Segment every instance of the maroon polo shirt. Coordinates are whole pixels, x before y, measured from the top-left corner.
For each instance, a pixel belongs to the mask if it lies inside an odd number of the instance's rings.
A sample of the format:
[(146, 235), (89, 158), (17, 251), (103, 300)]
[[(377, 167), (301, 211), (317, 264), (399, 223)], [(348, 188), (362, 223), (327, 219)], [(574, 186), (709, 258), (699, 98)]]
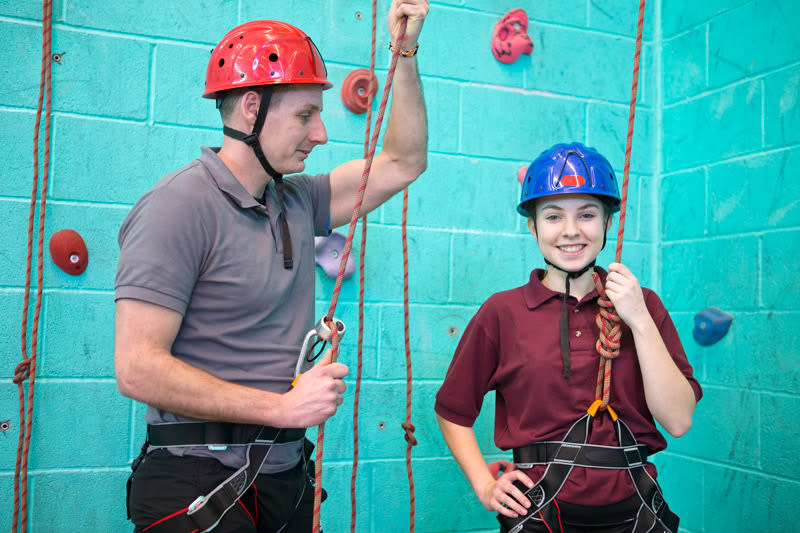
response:
[[(484, 303), (465, 329), (436, 400), (435, 410), (443, 418), (458, 425), (471, 427), (480, 412), (484, 396), (493, 389), (496, 394), (494, 439), (497, 446), (505, 450), (541, 441), (561, 440), (570, 426), (585, 413), (594, 400), (599, 361), (595, 346), (598, 334), (595, 318), (599, 310), (596, 290), (579, 301), (573, 297), (567, 298), (571, 367), (571, 377), (567, 380), (563, 377), (559, 338), (559, 323), (563, 294), (549, 289), (541, 281), (544, 271), (537, 269), (531, 273), (529, 284), (495, 294)], [(612, 364), (610, 405), (632, 431), (640, 444), (646, 444), (652, 453), (663, 450), (667, 445), (646, 405), (641, 373), (630, 329), (623, 322), (620, 354)], [(619, 501), (633, 494), (634, 488), (627, 471), (575, 467), (559, 495), (560, 500), (583, 505), (602, 505)], [(702, 395), (701, 387), (694, 378), (674, 324), (659, 298), (653, 291), (643, 288), (645, 303), (673, 359), (692, 387), (698, 401)], [(595, 417), (589, 443), (616, 446), (618, 442), (611, 419), (606, 412)], [(544, 466), (539, 466), (527, 472), (535, 482), (543, 474)], [(655, 477), (657, 469), (650, 463), (646, 468)], [(598, 269), (604, 283), (607, 273)]]

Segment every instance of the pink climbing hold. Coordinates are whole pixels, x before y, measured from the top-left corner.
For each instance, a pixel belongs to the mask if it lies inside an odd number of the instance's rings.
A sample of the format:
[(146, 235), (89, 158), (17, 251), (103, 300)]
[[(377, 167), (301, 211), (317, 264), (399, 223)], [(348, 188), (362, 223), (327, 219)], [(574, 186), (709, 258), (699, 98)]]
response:
[(499, 62), (507, 64), (513, 63), (523, 54), (529, 55), (533, 49), (533, 43), (527, 33), (528, 27), (528, 18), (526, 12), (520, 8), (510, 10), (502, 19), (495, 24), (492, 39), (492, 53)]
[(498, 479), (505, 473), (515, 470), (516, 466), (508, 461), (504, 460), (500, 460), (492, 463), (488, 465), (490, 471), (494, 478)]
[(525, 179), (526, 174), (529, 167), (527, 166), (522, 166), (518, 171), (517, 176), (520, 183), (523, 184)]
[[(343, 234), (333, 231), (328, 237), (315, 237), (315, 254), (316, 264), (321, 266), (327, 277), (336, 278), (339, 271), (341, 259), (344, 249), (346, 238)], [(353, 253), (348, 256), (343, 277), (344, 281), (348, 279), (354, 274), (355, 268)]]

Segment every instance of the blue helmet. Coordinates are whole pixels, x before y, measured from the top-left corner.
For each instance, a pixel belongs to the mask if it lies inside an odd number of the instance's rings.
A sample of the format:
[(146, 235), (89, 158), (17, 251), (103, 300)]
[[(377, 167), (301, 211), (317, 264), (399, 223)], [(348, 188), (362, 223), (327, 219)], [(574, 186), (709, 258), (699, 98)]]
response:
[(529, 215), (525, 207), (527, 203), (538, 198), (562, 194), (588, 194), (597, 196), (611, 207), (611, 213), (618, 212), (621, 200), (614, 172), (608, 160), (593, 148), (576, 142), (568, 144), (557, 144), (541, 153), (530, 165), (523, 180), (520, 200), (516, 211), (525, 216)]

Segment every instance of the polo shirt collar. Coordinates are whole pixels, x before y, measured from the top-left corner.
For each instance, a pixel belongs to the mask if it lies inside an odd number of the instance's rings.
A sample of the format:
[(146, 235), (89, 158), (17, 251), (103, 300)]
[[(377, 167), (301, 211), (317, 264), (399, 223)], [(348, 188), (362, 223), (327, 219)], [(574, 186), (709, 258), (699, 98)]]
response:
[[(201, 146), (202, 154), (200, 158), (203, 163), (210, 171), (212, 177), (221, 191), (231, 198), (238, 205), (244, 209), (253, 209), (262, 214), (266, 214), (266, 211), (270, 210), (253, 198), (240, 182), (236, 178), (230, 170), (218, 156), (219, 147), (210, 147)], [(267, 186), (266, 194), (272, 196), (275, 201), (274, 180), (270, 180)], [(272, 203), (277, 211), (277, 201), (267, 203)]]
[[(523, 297), (528, 308), (532, 310), (538, 307), (551, 299), (555, 298), (559, 299), (563, 297), (563, 293), (552, 290), (543, 284), (541, 280), (546, 272), (542, 269), (535, 269), (530, 273), (529, 283), (522, 287)], [(603, 284), (605, 282), (608, 273), (603, 269), (599, 267), (595, 267), (595, 271), (597, 271)], [(582, 301), (592, 300), (598, 297), (597, 289), (593, 289), (590, 293), (585, 296)]]

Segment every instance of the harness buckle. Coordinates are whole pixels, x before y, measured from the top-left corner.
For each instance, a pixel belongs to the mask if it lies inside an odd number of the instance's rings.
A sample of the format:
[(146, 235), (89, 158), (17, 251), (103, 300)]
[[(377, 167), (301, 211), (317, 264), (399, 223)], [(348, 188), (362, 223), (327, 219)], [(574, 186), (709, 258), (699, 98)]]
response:
[(251, 134), (244, 135), (240, 140), (248, 145), (252, 147), (258, 144), (258, 136), (253, 133), (249, 133)]
[[(294, 378), (291, 385), (294, 386), (297, 380), (304, 371), (310, 368), (315, 360), (321, 356), (328, 342), (333, 342), (334, 334), (339, 342), (346, 332), (346, 327), (343, 321), (335, 317), (330, 322), (335, 325), (335, 331), (332, 331), (331, 327), (326, 320), (327, 316), (323, 316), (318, 322), (315, 327), (307, 332), (304, 338), (300, 351), (295, 369)], [(317, 347), (321, 342), (322, 346), (317, 349)]]
[(624, 448), (623, 452), (628, 463), (632, 467), (638, 466), (642, 466), (644, 461), (638, 448), (635, 447)]
[(187, 510), (187, 514), (191, 514), (201, 507), (202, 507), (205, 501), (205, 496), (201, 495), (196, 498), (189, 506)]
[(579, 453), (583, 445), (563, 442), (556, 453), (553, 462), (563, 464), (573, 464)]

